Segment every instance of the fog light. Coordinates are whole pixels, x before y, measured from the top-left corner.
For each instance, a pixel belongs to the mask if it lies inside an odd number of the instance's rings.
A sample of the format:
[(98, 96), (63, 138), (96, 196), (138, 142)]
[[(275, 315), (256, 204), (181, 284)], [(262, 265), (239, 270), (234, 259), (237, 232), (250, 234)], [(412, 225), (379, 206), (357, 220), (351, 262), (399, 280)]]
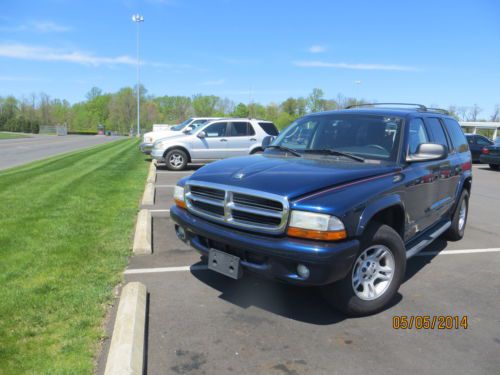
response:
[(308, 279), (310, 275), (310, 271), (308, 267), (302, 264), (299, 264), (297, 267), (297, 272), (300, 277), (304, 279)]
[(177, 226), (175, 228), (176, 234), (179, 239), (183, 241), (186, 241), (186, 233), (183, 227)]

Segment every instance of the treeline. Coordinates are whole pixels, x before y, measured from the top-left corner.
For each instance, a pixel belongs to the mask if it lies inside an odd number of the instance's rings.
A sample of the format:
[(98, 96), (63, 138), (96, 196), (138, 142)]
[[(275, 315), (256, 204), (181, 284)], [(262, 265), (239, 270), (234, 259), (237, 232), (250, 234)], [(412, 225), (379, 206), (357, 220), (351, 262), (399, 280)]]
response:
[[(12, 96), (0, 97), (0, 130), (37, 133), (41, 125), (50, 125), (67, 124), (69, 132), (96, 132), (99, 124), (105, 125), (106, 129), (126, 135), (135, 128), (137, 115), (136, 88), (126, 87), (115, 93), (106, 93), (94, 86), (86, 95), (86, 100), (72, 105), (67, 100), (53, 99), (44, 93), (21, 98), (16, 98)], [(297, 118), (313, 112), (343, 108), (349, 105), (366, 102), (339, 94), (335, 99), (325, 99), (323, 90), (316, 88), (306, 97), (291, 97), (280, 103), (272, 103), (265, 105), (257, 103), (236, 103), (229, 99), (212, 95), (176, 96), (156, 96), (148, 95), (146, 90), (142, 85), (140, 89), (141, 105), (141, 129), (150, 130), (153, 123), (164, 123), (173, 124), (178, 123), (192, 116), (202, 117), (206, 116), (215, 117), (250, 117), (271, 120), (281, 129)], [(479, 121), (483, 110), (477, 105), (469, 107), (461, 107), (451, 106), (447, 108), (458, 120)], [(500, 121), (500, 106), (496, 105), (493, 113), (487, 120)]]

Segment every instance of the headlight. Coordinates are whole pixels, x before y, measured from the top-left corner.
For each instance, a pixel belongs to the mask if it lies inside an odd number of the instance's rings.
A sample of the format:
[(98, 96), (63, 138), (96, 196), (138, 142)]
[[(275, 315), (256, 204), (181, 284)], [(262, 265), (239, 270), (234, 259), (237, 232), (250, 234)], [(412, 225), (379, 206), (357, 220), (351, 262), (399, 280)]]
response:
[(144, 142), (146, 143), (150, 143), (152, 142), (152, 138), (150, 137), (144, 137)]
[(290, 222), (287, 233), (289, 236), (320, 240), (338, 240), (345, 239), (347, 236), (344, 225), (341, 220), (334, 216), (324, 214), (292, 210), (291, 215)]
[(186, 208), (186, 206), (184, 196), (184, 187), (180, 186), (175, 186), (174, 193), (174, 200), (177, 206), (181, 207), (182, 208)]

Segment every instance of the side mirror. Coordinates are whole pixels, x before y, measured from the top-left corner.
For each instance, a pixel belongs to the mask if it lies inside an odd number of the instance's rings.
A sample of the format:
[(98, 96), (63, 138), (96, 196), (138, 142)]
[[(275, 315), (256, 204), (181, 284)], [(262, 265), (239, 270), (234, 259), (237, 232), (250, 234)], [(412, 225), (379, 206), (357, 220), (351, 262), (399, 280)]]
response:
[(198, 138), (202, 139), (206, 137), (206, 132), (204, 131), (200, 131), (197, 135)]
[(183, 130), (183, 133), (187, 133), (186, 134), (192, 131), (194, 129), (190, 126), (189, 126)]
[(418, 146), (415, 154), (407, 156), (406, 161), (409, 162), (414, 162), (427, 161), (438, 160), (446, 158), (448, 154), (446, 147), (440, 144), (428, 143), (423, 143)]
[(262, 148), (266, 148), (274, 141), (275, 137), (273, 136), (267, 136), (263, 138), (262, 143)]

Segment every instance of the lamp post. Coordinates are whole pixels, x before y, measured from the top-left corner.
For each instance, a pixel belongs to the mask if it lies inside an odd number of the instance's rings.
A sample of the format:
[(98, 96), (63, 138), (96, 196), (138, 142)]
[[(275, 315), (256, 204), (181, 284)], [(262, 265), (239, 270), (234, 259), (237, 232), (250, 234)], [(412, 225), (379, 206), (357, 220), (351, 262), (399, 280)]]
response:
[(360, 102), (359, 95), (359, 86), (360, 86), (362, 82), (361, 80), (358, 80), (354, 81), (354, 82), (356, 86), (356, 103), (358, 104)]
[(141, 22), (144, 22), (144, 18), (143, 16), (138, 14), (134, 14), (132, 17), (133, 23), (134, 21), (137, 25), (137, 34), (136, 32), (137, 38), (137, 89), (136, 87), (137, 95), (137, 137), (140, 137), (140, 60), (139, 49), (140, 45), (139, 30), (139, 26)]

